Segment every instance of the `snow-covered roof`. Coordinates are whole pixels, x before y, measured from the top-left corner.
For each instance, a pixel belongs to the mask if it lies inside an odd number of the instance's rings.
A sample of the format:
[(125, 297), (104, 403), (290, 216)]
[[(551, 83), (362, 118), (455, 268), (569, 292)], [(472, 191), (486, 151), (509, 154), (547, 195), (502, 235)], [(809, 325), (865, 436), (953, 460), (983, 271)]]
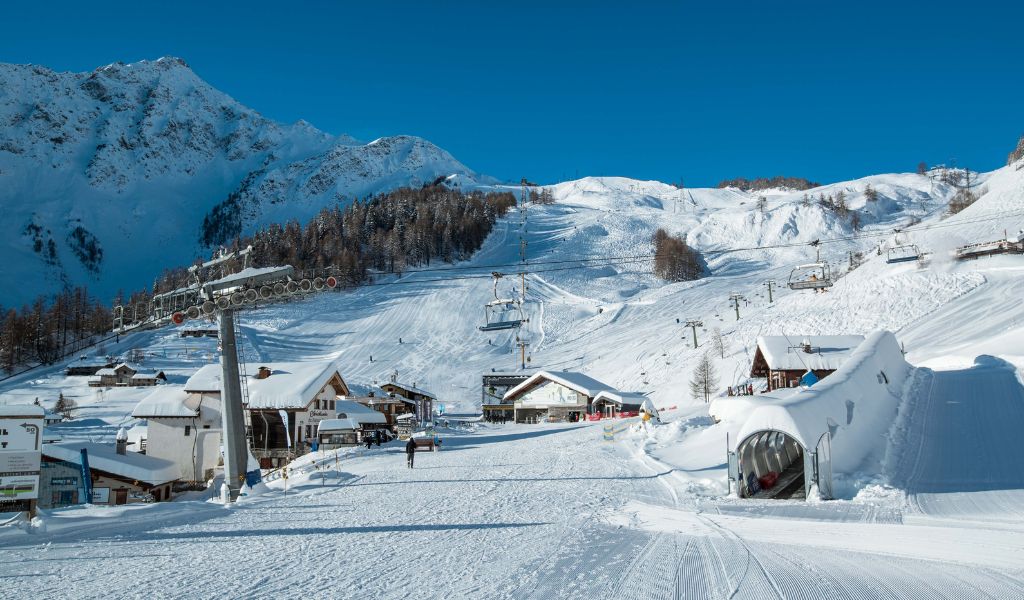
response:
[(540, 371), (531, 376), (526, 380), (506, 392), (503, 398), (507, 400), (516, 396), (522, 392), (528, 390), (544, 381), (554, 382), (592, 398), (602, 391), (614, 391), (613, 387), (580, 373), (560, 371)]
[(133, 375), (130, 379), (156, 379), (160, 376), (161, 372), (154, 372), (144, 373), (138, 372)]
[[(249, 376), (246, 381), (248, 392), (248, 409), (272, 409), (305, 408), (338, 371), (336, 364), (332, 361), (309, 361), (307, 362), (284, 362), (249, 364), (245, 365), (245, 369)], [(217, 362), (200, 368), (185, 384), (185, 391), (197, 393), (202, 392), (221, 392), (221, 366)], [(255, 377), (261, 366), (271, 369), (271, 375), (261, 380)]]
[(180, 470), (176, 464), (170, 461), (132, 452), (121, 455), (117, 453), (114, 446), (88, 442), (69, 442), (57, 444), (43, 444), (42, 454), (47, 457), (76, 464), (81, 464), (81, 450), (86, 449), (90, 468), (124, 478), (141, 481), (153, 485), (157, 485), (177, 480), (180, 476)]
[(360, 428), (359, 424), (356, 420), (349, 418), (336, 418), (334, 419), (323, 419), (318, 423), (317, 432), (318, 434), (330, 431), (357, 430)]
[(411, 393), (419, 394), (432, 399), (437, 400), (436, 396), (430, 392), (414, 386), (400, 382), (391, 381), (381, 384), (382, 390), (384, 385), (391, 385)]
[(190, 407), (188, 402), (189, 394), (180, 386), (161, 386), (157, 389), (143, 398), (136, 406), (132, 413), (134, 418), (146, 418), (175, 417), (192, 418), (198, 416), (198, 402), (195, 407)]
[(867, 454), (885, 445), (887, 433), (892, 424), (901, 391), (910, 369), (893, 334), (884, 330), (872, 334), (858, 347), (840, 369), (812, 387), (780, 389), (766, 394), (720, 398), (711, 405), (710, 413), (718, 419), (738, 421), (742, 423), (735, 438), (730, 441), (734, 451), (750, 436), (761, 431), (781, 431), (789, 435), (810, 451), (816, 447), (821, 436), (826, 432), (831, 433), (833, 461), (839, 471), (855, 468)]
[[(770, 369), (775, 370), (836, 370), (865, 339), (863, 335), (829, 335), (825, 336), (762, 336), (757, 338), (757, 348), (764, 357)], [(812, 352), (805, 352), (802, 347), (809, 344)]]
[(353, 419), (360, 423), (364, 423), (383, 424), (387, 422), (386, 416), (382, 413), (357, 402), (349, 400), (340, 400), (335, 403), (335, 408), (339, 418), (346, 418)]
[(212, 363), (202, 367), (189, 377), (185, 384), (184, 389), (187, 392), (197, 393), (208, 392), (220, 392), (221, 388), (221, 365), (218, 363)]
[(117, 374), (115, 368), (103, 368), (96, 371), (96, 376), (114, 376)]
[(639, 406), (643, 404), (645, 400), (648, 400), (646, 396), (637, 392), (621, 392), (613, 390), (603, 390), (596, 395), (593, 399), (595, 403), (603, 399), (610, 401), (620, 406), (625, 405), (634, 405)]
[(31, 417), (44, 418), (45, 411), (42, 407), (31, 404), (26, 405), (0, 405), (0, 417)]

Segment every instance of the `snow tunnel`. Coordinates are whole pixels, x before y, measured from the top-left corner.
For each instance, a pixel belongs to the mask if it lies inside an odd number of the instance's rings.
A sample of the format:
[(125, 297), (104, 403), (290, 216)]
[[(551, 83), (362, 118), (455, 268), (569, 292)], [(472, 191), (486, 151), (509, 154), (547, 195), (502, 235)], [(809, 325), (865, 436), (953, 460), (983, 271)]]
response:
[(740, 498), (787, 499), (802, 499), (806, 497), (804, 447), (792, 436), (780, 430), (763, 430), (754, 433), (745, 438), (737, 448), (736, 456), (739, 476), (738, 481)]

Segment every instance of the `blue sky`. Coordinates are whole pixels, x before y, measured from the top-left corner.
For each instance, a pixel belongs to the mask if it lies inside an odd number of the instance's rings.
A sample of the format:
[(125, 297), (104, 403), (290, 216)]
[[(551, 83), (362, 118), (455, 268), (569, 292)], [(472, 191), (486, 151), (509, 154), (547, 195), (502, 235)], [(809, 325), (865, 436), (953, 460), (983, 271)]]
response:
[(1024, 14), (1019, 2), (926, 3), (738, 2), (305, 2), (164, 3), (153, 9), (146, 3), (24, 3), (5, 7), (0, 26), (0, 61), (42, 64), (58, 70), (85, 71), (107, 63), (171, 55), (183, 57), (203, 79), (265, 115), (281, 121), (307, 120), (325, 131), (368, 139), (398, 133), (420, 135), (444, 147), (473, 169), (504, 179), (550, 182), (579, 175), (617, 175), (709, 186), (726, 177), (791, 175), (827, 182), (949, 161), (983, 170), (1000, 166), (1024, 128), (1024, 67), (1018, 30)]

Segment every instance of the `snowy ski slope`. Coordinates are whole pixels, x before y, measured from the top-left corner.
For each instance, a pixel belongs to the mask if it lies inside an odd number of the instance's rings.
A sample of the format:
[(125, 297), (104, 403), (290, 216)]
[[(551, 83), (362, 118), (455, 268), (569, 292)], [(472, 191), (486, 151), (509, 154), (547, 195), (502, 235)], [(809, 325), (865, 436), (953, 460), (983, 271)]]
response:
[[(123, 510), (125, 518), (113, 525), (100, 509), (83, 508), (45, 516), (48, 531), (27, 535), (0, 529), (0, 574), (28, 561), (38, 573), (39, 593), (61, 597), (74, 577), (76, 596), (106, 595), (111, 587), (86, 576), (90, 561), (72, 561), (84, 546), (119, 576), (114, 588), (127, 594), (153, 583), (173, 596), (195, 585), (187, 570), (196, 563), (209, 568), (210, 594), (267, 597), (300, 589), (314, 597), (398, 596), (554, 598), (1024, 598), (1024, 482), (1019, 475), (1018, 433), (1024, 428), (1023, 335), (1024, 256), (1004, 256), (953, 264), (947, 253), (958, 244), (1002, 238), (1024, 227), (1024, 172), (1002, 169), (981, 177), (989, 191), (979, 202), (955, 217), (940, 218), (950, 191), (919, 175), (882, 175), (825, 187), (825, 194), (845, 189), (852, 207), (871, 212), (860, 235), (797, 193), (772, 193), (762, 214), (754, 196), (733, 190), (679, 190), (660, 183), (594, 177), (553, 186), (557, 204), (529, 209), (528, 322), (519, 333), (530, 341), (531, 368), (578, 370), (621, 389), (649, 393), (669, 422), (648, 431), (622, 423), (613, 443), (604, 441), (601, 425), (478, 426), (445, 432), (442, 452), (417, 457), (417, 470), (404, 468), (400, 446), (314, 457), (288, 483), (275, 479), (264, 492), (228, 510), (199, 499)], [(756, 335), (865, 334), (881, 328), (894, 331), (917, 370), (891, 430), (857, 472), (837, 474), (838, 501), (741, 501), (725, 495), (725, 439), (739, 424), (713, 422), (688, 393), (689, 374), (717, 326), (725, 337), (725, 358), (715, 359), (722, 385), (745, 382)], [(482, 372), (515, 369), (514, 332), (480, 333), (484, 303), (492, 297), (490, 271), (516, 272), (520, 216), (511, 213), (471, 261), (388, 278), (358, 290), (265, 308), (246, 314), (242, 326), (246, 356), (255, 362), (337, 357), (348, 384), (365, 389), (397, 369), (402, 379), (435, 392), (450, 413), (477, 409)], [(84, 417), (125, 425), (140, 390), (112, 390), (103, 398), (53, 370), (3, 383), (3, 400), (22, 403), (66, 389), (78, 396)], [(651, 276), (648, 261), (629, 258), (650, 253), (650, 236), (658, 226), (683, 235), (706, 255), (712, 277), (668, 285)], [(127, 335), (115, 348), (144, 347), (177, 382), (214, 355), (214, 340), (182, 341), (171, 329)], [(841, 276), (828, 293), (791, 292), (783, 285), (793, 265), (814, 260), (813, 240), (822, 239), (821, 254)], [(885, 249), (911, 241), (932, 254), (928, 266), (885, 264)], [(702, 318), (698, 349), (677, 319)], [(866, 262), (847, 274), (849, 252), (863, 252)], [(883, 198), (870, 206), (862, 194), (868, 182)], [(733, 293), (743, 294), (738, 321), (727, 299)], [(507, 277), (498, 292), (510, 296), (519, 279)], [(247, 561), (219, 560), (242, 549)], [(779, 283), (769, 304), (765, 280)], [(574, 269), (580, 257), (606, 257)], [(891, 233), (920, 218), (909, 233)], [(99, 425), (91, 435), (110, 435)]]

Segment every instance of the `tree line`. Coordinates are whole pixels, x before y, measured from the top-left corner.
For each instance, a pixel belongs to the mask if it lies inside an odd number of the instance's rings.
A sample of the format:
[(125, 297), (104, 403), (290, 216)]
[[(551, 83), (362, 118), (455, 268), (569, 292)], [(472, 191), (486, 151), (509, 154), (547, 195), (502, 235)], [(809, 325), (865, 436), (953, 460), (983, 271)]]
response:
[(719, 188), (736, 188), (747, 192), (782, 188), (801, 191), (821, 186), (821, 184), (804, 178), (780, 176), (775, 176), (768, 178), (762, 177), (751, 179), (741, 177), (732, 179), (723, 180), (716, 186)]
[(654, 246), (655, 254), (653, 271), (656, 276), (669, 281), (686, 281), (698, 279), (703, 275), (704, 267), (700, 253), (689, 247), (681, 236), (672, 236), (660, 227), (655, 233), (652, 240)]
[(96, 338), (111, 330), (111, 313), (108, 307), (91, 297), (84, 286), (65, 290), (53, 297), (39, 296), (30, 304), (19, 308), (0, 309), (0, 366), (9, 374), (21, 367), (39, 363), (51, 364), (92, 344)]
[[(370, 281), (374, 273), (401, 273), (407, 268), (430, 265), (432, 261), (451, 262), (467, 259), (481, 247), (497, 220), (518, 204), (512, 192), (465, 192), (437, 184), (416, 188), (401, 188), (352, 203), (344, 208), (337, 206), (323, 209), (304, 226), (295, 220), (262, 228), (250, 236), (236, 236), (225, 246), (226, 250), (235, 251), (250, 245), (254, 248), (249, 256), (250, 267), (290, 265), (300, 272), (331, 272), (338, 280), (341, 287), (351, 288)], [(162, 293), (187, 285), (189, 274), (185, 267), (166, 269), (156, 280), (152, 293)], [(152, 295), (147, 289), (132, 295), (128, 302), (147, 302)], [(238, 258), (223, 264), (225, 272), (235, 272), (243, 266)]]

